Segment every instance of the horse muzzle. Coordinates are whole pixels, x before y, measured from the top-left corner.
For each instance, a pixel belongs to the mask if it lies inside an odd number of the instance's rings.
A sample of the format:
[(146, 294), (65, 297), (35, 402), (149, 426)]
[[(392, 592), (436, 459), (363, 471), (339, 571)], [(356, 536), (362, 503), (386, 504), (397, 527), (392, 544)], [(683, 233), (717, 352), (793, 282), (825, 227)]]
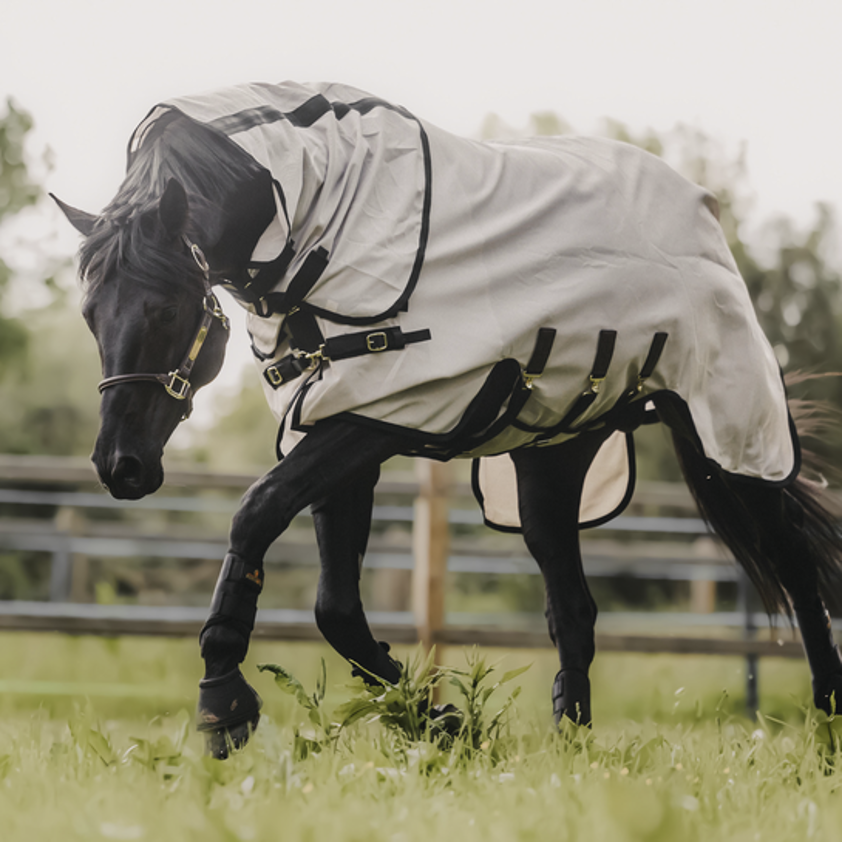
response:
[(159, 459), (151, 465), (136, 455), (131, 454), (117, 453), (110, 458), (99, 458), (96, 451), (92, 458), (96, 471), (103, 486), (114, 498), (121, 499), (135, 500), (155, 492), (163, 483), (163, 469)]

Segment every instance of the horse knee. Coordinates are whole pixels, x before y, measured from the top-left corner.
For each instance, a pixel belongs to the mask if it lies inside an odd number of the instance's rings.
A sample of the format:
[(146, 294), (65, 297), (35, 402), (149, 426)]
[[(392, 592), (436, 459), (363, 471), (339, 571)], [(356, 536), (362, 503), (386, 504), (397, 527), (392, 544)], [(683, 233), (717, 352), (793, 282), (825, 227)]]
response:
[(270, 545), (288, 526), (297, 512), (294, 507), (292, 496), (284, 492), (284, 487), (268, 475), (249, 487), (231, 521), (230, 538), (231, 547), (241, 556), (249, 558), (262, 558)]

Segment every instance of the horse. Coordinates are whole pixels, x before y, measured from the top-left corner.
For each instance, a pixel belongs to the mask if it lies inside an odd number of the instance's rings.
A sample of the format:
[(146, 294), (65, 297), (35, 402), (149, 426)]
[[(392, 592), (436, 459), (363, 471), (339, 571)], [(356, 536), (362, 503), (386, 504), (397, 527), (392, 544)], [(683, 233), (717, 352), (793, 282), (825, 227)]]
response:
[[(839, 581), (842, 537), (815, 484), (801, 475), (799, 441), (775, 358), (759, 327), (717, 221), (715, 200), (653, 157), (621, 143), (546, 138), (510, 145), (457, 140), (399, 107), (344, 86), (245, 86), (157, 105), (132, 135), (127, 173), (115, 197), (100, 214), (85, 213), (54, 198), (83, 239), (80, 251), (84, 317), (102, 356), (101, 425), (91, 459), (102, 484), (115, 498), (136, 500), (161, 487), (163, 449), (178, 424), (189, 416), (194, 394), (219, 374), (229, 328), (213, 288), (224, 284), (249, 311), (254, 354), (279, 423), (279, 462), (246, 492), (231, 523), (229, 545), (199, 642), (206, 669), (199, 689), (198, 724), (217, 758), (246, 743), (259, 718), (260, 698), (241, 673), (264, 580), (264, 553), (307, 505), (312, 511), (321, 563), (314, 618), (325, 639), (371, 684), (398, 681), (400, 666), (368, 627), (359, 585), (380, 465), (393, 456), (504, 458), (515, 474), (518, 528), (544, 579), (549, 633), (560, 659), (552, 690), (554, 720), (591, 725), (590, 671), (597, 607), (585, 580), (579, 543), (586, 479), (607, 442), (652, 421), (669, 427), (683, 474), (705, 519), (746, 571), (769, 610), (797, 620), (811, 674), (814, 705), (830, 714), (842, 690), (842, 663), (825, 605)], [(387, 394), (384, 387), (403, 376), (410, 384)], [(488, 287), (503, 287), (496, 311)], [(493, 328), (475, 313), (488, 309)]]

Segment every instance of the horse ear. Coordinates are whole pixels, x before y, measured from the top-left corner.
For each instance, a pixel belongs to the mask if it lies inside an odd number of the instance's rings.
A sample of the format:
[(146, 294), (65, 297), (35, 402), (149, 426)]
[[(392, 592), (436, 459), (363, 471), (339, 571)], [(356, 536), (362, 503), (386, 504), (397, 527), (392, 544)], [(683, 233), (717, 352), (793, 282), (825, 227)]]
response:
[(171, 178), (168, 182), (160, 201), (158, 212), (160, 221), (166, 233), (172, 238), (180, 236), (186, 228), (189, 206), (186, 191), (177, 179)]
[(85, 236), (90, 236), (97, 221), (98, 217), (70, 206), (60, 200), (55, 194), (49, 193), (50, 197), (54, 200), (66, 217), (76, 230)]

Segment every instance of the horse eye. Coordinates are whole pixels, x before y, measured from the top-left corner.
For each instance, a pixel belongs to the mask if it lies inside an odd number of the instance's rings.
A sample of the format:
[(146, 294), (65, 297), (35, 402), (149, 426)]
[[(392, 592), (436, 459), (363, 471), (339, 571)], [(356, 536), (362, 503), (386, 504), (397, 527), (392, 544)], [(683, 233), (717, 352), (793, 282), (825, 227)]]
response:
[(177, 316), (178, 310), (178, 306), (171, 306), (164, 308), (161, 312), (160, 318), (161, 322), (165, 324), (173, 322)]

